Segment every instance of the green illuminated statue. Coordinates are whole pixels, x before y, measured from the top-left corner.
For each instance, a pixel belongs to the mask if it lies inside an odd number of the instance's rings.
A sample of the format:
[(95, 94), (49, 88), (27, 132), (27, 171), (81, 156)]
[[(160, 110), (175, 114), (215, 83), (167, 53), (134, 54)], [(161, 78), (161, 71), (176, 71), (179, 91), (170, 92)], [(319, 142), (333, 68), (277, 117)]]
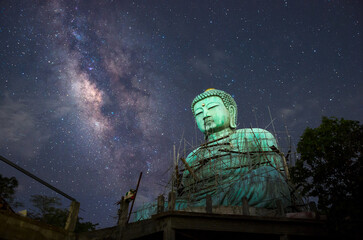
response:
[(280, 200), (285, 207), (290, 205), (290, 194), (284, 171), (283, 158), (278, 154), (276, 141), (271, 133), (263, 129), (256, 128), (242, 129), (236, 129), (237, 124), (237, 106), (233, 98), (226, 92), (214, 89), (210, 89), (197, 96), (192, 103), (192, 109), (198, 128), (205, 134), (206, 142), (189, 154), (186, 160), (186, 169), (183, 174), (179, 190), (179, 196), (177, 200), (177, 209), (182, 209), (188, 207), (196, 207), (205, 205), (206, 195), (211, 195), (213, 206), (242, 206), (242, 197), (246, 197), (250, 205), (255, 207), (270, 208), (276, 208), (276, 200)]
[[(190, 153), (184, 161), (185, 168), (176, 185), (177, 191), (175, 210), (181, 210), (192, 211), (206, 206), (206, 197), (210, 194), (213, 207), (219, 207), (242, 206), (242, 198), (246, 197), (250, 206), (258, 208), (275, 209), (279, 200), (284, 207), (290, 206), (290, 193), (284, 169), (283, 159), (278, 150), (276, 140), (270, 132), (260, 128), (237, 129), (237, 106), (233, 98), (226, 92), (214, 89), (209, 89), (196, 97), (192, 104), (192, 111), (199, 129), (204, 133), (206, 142)], [(156, 212), (156, 204), (151, 204), (136, 213), (136, 219), (146, 219)]]

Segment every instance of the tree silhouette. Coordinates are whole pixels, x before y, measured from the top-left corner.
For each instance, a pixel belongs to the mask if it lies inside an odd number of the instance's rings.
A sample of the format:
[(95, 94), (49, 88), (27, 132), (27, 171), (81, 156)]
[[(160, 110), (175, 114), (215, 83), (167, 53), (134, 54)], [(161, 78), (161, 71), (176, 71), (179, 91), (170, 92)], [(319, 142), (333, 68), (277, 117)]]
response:
[(18, 186), (18, 182), (16, 178), (14, 177), (9, 177), (11, 178), (3, 177), (0, 173), (0, 198), (6, 201), (6, 203), (15, 208), (18, 207), (23, 206), (23, 204), (14, 200), (15, 191), (17, 186)]
[(349, 233), (357, 234), (359, 224), (362, 224), (361, 218), (362, 210), (362, 181), (363, 177), (362, 164), (363, 126), (356, 121), (342, 119), (323, 117), (321, 125), (314, 129), (308, 128), (304, 131), (297, 148), (300, 157), (296, 162), (295, 166), (291, 168), (291, 176), (293, 181), (304, 196), (313, 197), (318, 198), (318, 208), (322, 213), (327, 215), (331, 226), (337, 231), (344, 234)]
[[(64, 228), (69, 212), (67, 209), (58, 208), (62, 205), (61, 204), (60, 199), (56, 197), (50, 197), (42, 195), (32, 195), (30, 200), (33, 204), (37, 211), (30, 211), (29, 216), (33, 218), (49, 224), (55, 226), (59, 227)], [(94, 230), (99, 223), (94, 224), (90, 222), (81, 222), (82, 218), (78, 217), (76, 225), (75, 232), (82, 232)]]

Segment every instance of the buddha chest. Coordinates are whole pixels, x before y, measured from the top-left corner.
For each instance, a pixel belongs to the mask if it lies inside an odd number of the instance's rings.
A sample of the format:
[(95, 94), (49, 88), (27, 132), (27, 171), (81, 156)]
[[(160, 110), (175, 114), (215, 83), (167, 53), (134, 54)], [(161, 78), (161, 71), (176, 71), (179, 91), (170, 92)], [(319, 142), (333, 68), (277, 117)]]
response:
[(187, 162), (193, 171), (192, 175), (189, 171), (184, 171), (182, 184), (185, 192), (200, 193), (207, 191), (212, 192), (218, 187), (225, 187), (237, 181), (242, 180), (246, 174), (253, 170), (265, 165), (280, 168), (281, 158), (269, 148), (274, 144), (265, 133), (257, 132), (243, 131), (239, 130), (229, 136), (219, 140), (207, 142), (191, 153), (187, 158)]

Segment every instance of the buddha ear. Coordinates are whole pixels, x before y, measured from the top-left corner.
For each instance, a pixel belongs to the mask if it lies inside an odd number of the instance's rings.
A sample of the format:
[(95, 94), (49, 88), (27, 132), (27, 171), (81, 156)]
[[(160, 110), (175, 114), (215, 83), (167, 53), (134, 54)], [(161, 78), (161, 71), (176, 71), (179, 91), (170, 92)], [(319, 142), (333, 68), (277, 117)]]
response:
[(230, 127), (233, 129), (237, 128), (236, 127), (236, 121), (235, 117), (236, 113), (236, 108), (232, 105), (230, 105), (228, 110), (230, 115)]

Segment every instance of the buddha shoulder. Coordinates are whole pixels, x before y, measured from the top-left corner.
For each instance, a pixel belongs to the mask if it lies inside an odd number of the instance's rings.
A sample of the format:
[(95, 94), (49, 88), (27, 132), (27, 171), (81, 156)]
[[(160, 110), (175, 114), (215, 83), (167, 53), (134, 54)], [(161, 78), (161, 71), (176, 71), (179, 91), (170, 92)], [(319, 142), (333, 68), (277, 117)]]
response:
[(274, 138), (274, 136), (268, 131), (264, 129), (258, 128), (245, 128), (241, 129), (237, 129), (235, 132), (235, 134), (242, 135), (247, 137), (249, 136), (253, 137), (268, 138)]
[(188, 164), (192, 164), (195, 160), (197, 157), (199, 150), (200, 152), (200, 147), (199, 147), (195, 149), (190, 153), (189, 153), (186, 159), (186, 161)]
[(234, 134), (235, 135), (233, 138), (249, 142), (250, 144), (257, 145), (264, 148), (265, 151), (269, 151), (271, 146), (277, 146), (276, 140), (274, 136), (268, 131), (264, 129), (258, 128), (243, 128), (245, 129), (240, 129), (236, 130)]

